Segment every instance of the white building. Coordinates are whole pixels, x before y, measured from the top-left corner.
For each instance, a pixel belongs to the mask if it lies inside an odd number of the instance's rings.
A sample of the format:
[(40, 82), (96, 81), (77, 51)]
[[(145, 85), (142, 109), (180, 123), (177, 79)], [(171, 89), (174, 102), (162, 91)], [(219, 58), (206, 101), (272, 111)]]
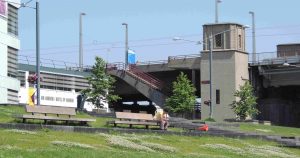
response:
[(0, 104), (18, 104), (18, 92), (20, 87), (20, 83), (17, 78), (17, 67), (18, 51), (20, 47), (20, 41), (18, 38), (18, 11), (19, 5), (15, 5), (21, 2), (18, 0), (10, 0), (10, 2), (4, 1), (0, 1), (0, 64)]
[[(57, 68), (45, 67), (41, 66), (41, 76), (42, 78), (40, 86), (41, 86), (40, 95), (40, 101), (41, 105), (59, 106), (70, 107), (77, 107), (78, 101), (78, 96), (81, 94), (80, 91), (89, 87), (88, 80), (87, 82), (86, 77), (91, 73), (72, 70), (61, 69)], [(29, 87), (33, 87), (33, 85), (30, 85), (27, 80), (29, 74), (35, 74), (35, 66), (33, 65), (23, 64), (19, 63), (18, 76), (17, 76), (21, 83), (20, 84), (21, 86), (19, 94), (19, 102), (22, 104), (27, 104), (29, 97)], [(84, 107), (87, 111), (92, 111), (92, 109), (95, 109), (95, 106), (89, 102), (85, 102)], [(109, 112), (108, 103), (103, 100), (104, 109), (106, 109), (106, 112)], [(36, 102), (36, 96), (35, 98), (35, 104)]]

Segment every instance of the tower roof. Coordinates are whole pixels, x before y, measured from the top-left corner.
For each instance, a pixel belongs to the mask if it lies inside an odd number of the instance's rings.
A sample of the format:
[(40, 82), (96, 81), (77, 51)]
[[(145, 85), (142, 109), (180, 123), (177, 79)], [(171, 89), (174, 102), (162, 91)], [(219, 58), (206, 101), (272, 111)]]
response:
[(238, 23), (228, 22), (225, 22), (221, 23), (208, 23), (203, 25), (203, 26), (207, 26), (218, 25), (238, 25), (242, 27), (245, 25), (243, 25)]

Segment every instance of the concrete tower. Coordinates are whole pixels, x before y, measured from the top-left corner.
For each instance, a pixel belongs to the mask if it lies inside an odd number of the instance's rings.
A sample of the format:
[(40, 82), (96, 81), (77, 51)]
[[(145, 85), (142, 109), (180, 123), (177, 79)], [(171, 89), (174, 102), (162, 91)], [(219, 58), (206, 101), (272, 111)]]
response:
[(210, 35), (212, 35), (212, 47), (213, 45), (212, 54), (212, 104), (213, 110), (212, 117), (217, 121), (223, 121), (235, 118), (235, 114), (229, 105), (238, 98), (233, 96), (234, 92), (239, 89), (240, 85), (243, 85), (245, 81), (249, 79), (248, 66), (248, 54), (245, 50), (245, 27), (242, 25), (234, 23), (219, 23), (217, 24), (207, 24), (203, 25), (203, 41), (204, 41), (202, 54), (201, 59), (201, 96), (202, 100), (201, 115), (202, 119), (208, 118), (210, 113), (210, 107), (204, 104), (204, 101), (210, 100), (210, 90), (209, 75), (210, 71), (209, 64), (209, 55), (210, 53), (208, 44)]

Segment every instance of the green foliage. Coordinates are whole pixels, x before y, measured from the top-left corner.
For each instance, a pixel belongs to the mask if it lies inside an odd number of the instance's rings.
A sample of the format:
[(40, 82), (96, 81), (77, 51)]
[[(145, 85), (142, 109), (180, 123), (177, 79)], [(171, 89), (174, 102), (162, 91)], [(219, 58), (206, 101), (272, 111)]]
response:
[(190, 112), (192, 111), (195, 104), (195, 100), (196, 98), (195, 93), (196, 89), (195, 88), (191, 82), (183, 72), (181, 72), (176, 81), (173, 82), (173, 89), (172, 91), (173, 95), (166, 100), (166, 107), (172, 111), (172, 112), (179, 113)]
[(251, 116), (251, 117), (259, 113), (259, 112), (256, 107), (257, 103), (256, 104), (257, 97), (254, 96), (254, 90), (251, 84), (250, 84), (248, 80), (243, 86), (240, 86), (240, 90), (237, 90), (234, 94), (234, 96), (239, 98), (239, 100), (237, 101), (232, 101), (234, 102), (230, 105), (240, 120), (245, 120), (247, 116)]
[(204, 119), (204, 121), (211, 122), (217, 122), (212, 118), (208, 118)]
[(116, 101), (121, 98), (119, 96), (114, 94), (114, 88), (113, 84), (115, 83), (115, 79), (106, 73), (105, 68), (106, 63), (105, 62), (102, 58), (98, 57), (95, 58), (96, 62), (95, 64), (92, 68), (92, 75), (88, 77), (87, 78), (88, 81), (91, 86), (91, 87), (82, 91), (82, 93), (88, 97), (87, 100), (88, 101), (92, 102), (96, 107), (101, 108), (103, 105), (99, 103), (101, 99), (106, 98), (110, 103)]

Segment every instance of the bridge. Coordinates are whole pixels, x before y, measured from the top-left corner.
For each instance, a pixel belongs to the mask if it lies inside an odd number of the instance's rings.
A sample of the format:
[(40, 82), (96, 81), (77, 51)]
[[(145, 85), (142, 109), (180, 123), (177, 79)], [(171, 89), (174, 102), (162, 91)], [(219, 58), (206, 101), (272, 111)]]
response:
[[(220, 35), (213, 38), (215, 44), (209, 49), (207, 45), (203, 45), (203, 49), (200, 54), (172, 56), (165, 60), (144, 62), (139, 62), (126, 68), (123, 63), (112, 63), (107, 65), (107, 72), (117, 79), (116, 86), (116, 91), (122, 98), (118, 104), (126, 102), (133, 102), (136, 106), (138, 101), (149, 101), (150, 106), (154, 103), (159, 106), (164, 107), (165, 99), (171, 95), (172, 82), (174, 81), (181, 71), (185, 73), (197, 89), (196, 94), (201, 100), (201, 118), (207, 118), (211, 116), (218, 121), (224, 121), (236, 118), (235, 115), (229, 104), (238, 99), (232, 95), (248, 79), (254, 87), (256, 95), (258, 98), (258, 107), (261, 112), (257, 118), (264, 120), (269, 120), (276, 124), (281, 124), (300, 127), (300, 62), (300, 44), (293, 44), (277, 45), (277, 52), (263, 53), (256, 54), (255, 60), (251, 61), (245, 47), (245, 29), (242, 25), (235, 23), (220, 23), (216, 24), (207, 24), (203, 25), (203, 40), (206, 44), (211, 35)], [(209, 81), (209, 63), (210, 49), (212, 50), (212, 82)], [(210, 100), (210, 95), (212, 107), (202, 104), (206, 101)], [(47, 62), (55, 66), (51, 60)], [(74, 69), (69, 66), (68, 70)], [(209, 93), (212, 86), (211, 94)], [(220, 32), (223, 32), (221, 36)]]
[(125, 68), (124, 63), (114, 63), (108, 64), (107, 71), (111, 75), (116, 77), (117, 81), (116, 86), (118, 90), (115, 92), (122, 97), (121, 102), (126, 102), (149, 101), (153, 102), (157, 105), (163, 107), (165, 102), (166, 98), (171, 95), (172, 86), (172, 82), (175, 81), (180, 72), (184, 72), (189, 78), (195, 86), (197, 90), (196, 94), (200, 97), (200, 54), (194, 54), (190, 55), (170, 56), (168, 60), (141, 62), (140, 62), (135, 65), (131, 65), (127, 68)]

